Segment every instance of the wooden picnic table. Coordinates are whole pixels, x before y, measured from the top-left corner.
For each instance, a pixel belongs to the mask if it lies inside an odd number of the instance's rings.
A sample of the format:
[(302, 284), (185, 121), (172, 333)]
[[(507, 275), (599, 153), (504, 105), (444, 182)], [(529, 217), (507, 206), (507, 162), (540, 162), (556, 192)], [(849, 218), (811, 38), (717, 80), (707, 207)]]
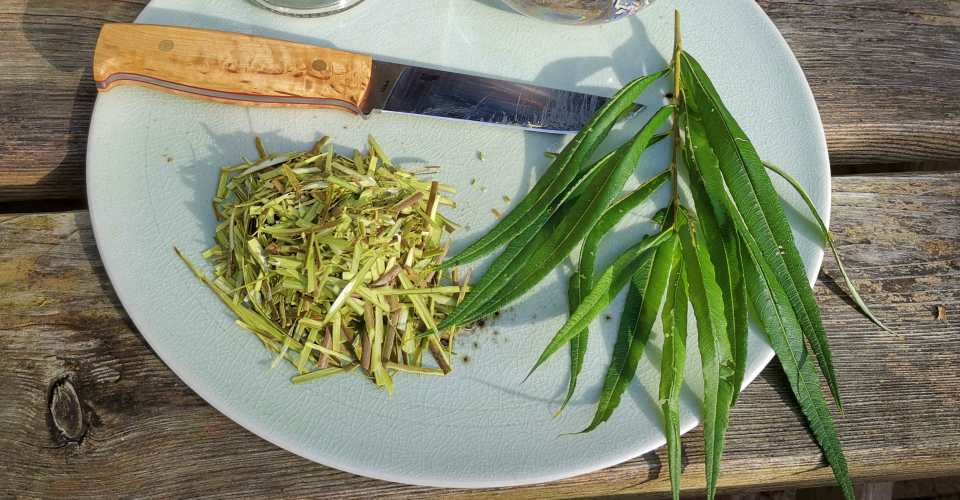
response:
[[(604, 471), (546, 484), (493, 490), (453, 490), (401, 485), (356, 476), (315, 464), (262, 440), (225, 417), (190, 390), (156, 357), (124, 312), (100, 261), (86, 210), (52, 211), (49, 207), (83, 207), (85, 143), (95, 91), (89, 67), (101, 23), (132, 21), (148, 0), (6, 0), (0, 8), (0, 496), (92, 498), (158, 497), (479, 498), (662, 497), (669, 489), (663, 448)], [(836, 424), (855, 484), (960, 474), (960, 194), (960, 172), (834, 176), (832, 227), (839, 249), (866, 302), (905, 339), (893, 339), (852, 308), (835, 263), (826, 258), (815, 290), (831, 340), (847, 414)], [(805, 71), (820, 108), (833, 165), (960, 159), (960, 0), (767, 0), (758, 2), (785, 36)], [(720, 481), (720, 493), (827, 486), (834, 480), (807, 428), (775, 361), (745, 391), (732, 415)], [(699, 429), (685, 437), (685, 491), (694, 495), (703, 489), (703, 449)]]

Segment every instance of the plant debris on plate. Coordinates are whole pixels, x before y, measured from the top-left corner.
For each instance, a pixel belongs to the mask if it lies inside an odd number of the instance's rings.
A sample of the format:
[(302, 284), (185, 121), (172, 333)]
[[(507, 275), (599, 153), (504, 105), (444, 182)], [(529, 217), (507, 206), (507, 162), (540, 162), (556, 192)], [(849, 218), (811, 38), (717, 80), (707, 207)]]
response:
[[(360, 372), (393, 393), (393, 377), (398, 371), (439, 376), (451, 372), (450, 360), (456, 328), (435, 332), (436, 327), (463, 298), (468, 290), (466, 279), (461, 286), (456, 272), (446, 277), (433, 268), (442, 262), (450, 243), (440, 245), (444, 233), (452, 233), (458, 227), (436, 211), (439, 205), (455, 206), (454, 202), (440, 193), (456, 193), (447, 185), (419, 180), (417, 176), (436, 172), (437, 167), (418, 167), (405, 170), (393, 165), (371, 136), (367, 156), (354, 149), (352, 157), (335, 154), (327, 136), (310, 151), (285, 154), (267, 154), (259, 137), (255, 141), (260, 158), (222, 169), (212, 207), (219, 222), (214, 237), (216, 244), (202, 255), (215, 266), (211, 279), (175, 249), (201, 280), (214, 290), (238, 317), (237, 324), (256, 334), (276, 357), (272, 367), (286, 358), (300, 373), (291, 380), (300, 383), (338, 373)], [(425, 350), (436, 361), (437, 369), (423, 365)]]

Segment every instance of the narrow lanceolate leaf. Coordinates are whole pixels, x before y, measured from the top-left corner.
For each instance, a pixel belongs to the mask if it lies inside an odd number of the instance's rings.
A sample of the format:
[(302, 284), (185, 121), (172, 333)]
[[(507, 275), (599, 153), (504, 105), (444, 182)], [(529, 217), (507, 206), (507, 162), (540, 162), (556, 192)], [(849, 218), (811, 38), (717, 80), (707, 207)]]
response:
[(648, 270), (642, 268), (631, 281), (626, 304), (621, 320), (611, 362), (607, 372), (595, 415), (591, 423), (582, 432), (589, 432), (608, 419), (620, 403), (622, 396), (634, 375), (661, 306), (674, 263), (674, 257), (677, 247), (677, 238), (673, 236), (658, 246), (654, 251)]
[(560, 196), (573, 180), (579, 170), (594, 153), (622, 113), (629, 108), (644, 90), (652, 83), (668, 72), (671, 68), (666, 68), (656, 73), (636, 79), (625, 86), (619, 91), (602, 107), (595, 114), (587, 124), (564, 148), (527, 196), (489, 233), (459, 254), (441, 265), (441, 269), (454, 267), (464, 263), (471, 262), (491, 253), (522, 233), (526, 228), (537, 221), (547, 210), (553, 200)]
[(557, 227), (577, 202), (579, 198), (597, 175), (617, 162), (626, 148), (622, 146), (604, 157), (583, 172), (571, 187), (569, 192), (555, 199), (548, 211), (540, 216), (540, 220), (528, 227), (508, 244), (506, 249), (494, 261), (477, 284), (472, 287), (471, 292), (438, 326), (441, 330), (470, 322), (463, 320), (480, 307), (522, 269), (524, 265), (544, 242), (553, 234)]
[[(497, 258), (466, 298), (438, 327), (442, 329), (471, 322), (464, 319), (475, 311), (492, 297), (516, 275), (550, 236), (555, 232), (556, 228), (576, 204), (579, 198), (597, 175), (616, 165), (630, 145), (628, 143), (611, 152), (593, 164), (581, 170), (572, 184), (562, 196), (556, 198), (541, 219), (526, 229), (518, 236), (512, 239), (505, 250)], [(648, 146), (655, 144), (670, 134), (659, 134), (649, 138)]]
[(744, 267), (748, 293), (757, 316), (767, 335), (788, 379), (789, 384), (814, 435), (828, 462), (831, 466), (847, 500), (854, 500), (855, 496), (840, 442), (835, 429), (832, 417), (822, 392), (814, 365), (810, 361), (799, 325), (786, 293), (780, 285), (773, 271), (756, 252), (745, 252), (745, 258), (749, 255)]
[(730, 274), (735, 276), (730, 300), (725, 297), (725, 304), (729, 303), (729, 307), (731, 311), (728, 315), (734, 323), (732, 329), (728, 323), (728, 333), (735, 366), (735, 371), (732, 383), (734, 391), (731, 406), (736, 404), (743, 386), (747, 361), (748, 339), (748, 303), (746, 285), (743, 275), (743, 249), (738, 238), (731, 243), (731, 249), (729, 253), (728, 269)]
[(810, 285), (799, 253), (796, 249), (792, 233), (778, 196), (752, 144), (724, 106), (712, 84), (698, 63), (688, 53), (681, 53), (679, 57), (684, 93), (695, 101), (708, 140), (719, 161), (719, 168), (736, 207), (750, 229), (743, 237), (754, 239), (761, 250), (763, 259), (769, 264), (788, 297), (804, 334), (810, 343), (839, 410), (843, 413), (832, 357), (819, 309)]
[[(589, 329), (584, 329), (574, 336), (570, 343), (571, 370), (567, 393), (563, 402), (555, 417), (560, 415), (574, 394), (577, 385), (577, 381), (583, 365), (589, 337)], [(576, 309), (589, 292), (589, 288), (583, 288), (581, 284), (582, 271), (575, 271), (569, 280), (568, 287), (568, 307), (571, 314)], [(592, 271), (590, 278), (592, 282)]]
[(687, 316), (688, 298), (686, 294), (687, 283), (680, 252), (676, 252), (661, 316), (664, 335), (661, 364), (661, 377), (659, 389), (659, 397), (664, 417), (665, 434), (667, 439), (668, 461), (673, 496), (674, 500), (679, 500), (681, 468), (680, 393), (682, 387), (686, 356)]
[[(568, 303), (570, 313), (574, 311), (593, 286), (594, 272), (599, 245), (604, 236), (626, 215), (646, 199), (658, 188), (671, 178), (671, 171), (665, 170), (645, 183), (610, 207), (591, 230), (581, 247), (578, 271), (571, 276), (568, 286)], [(589, 336), (589, 329), (583, 329), (571, 342), (571, 374), (567, 394), (558, 414), (562, 411), (573, 395), (577, 384), (577, 379), (582, 367)]]
[(653, 255), (649, 250), (668, 240), (677, 238), (674, 229), (670, 227), (652, 236), (646, 237), (619, 256), (599, 277), (590, 292), (545, 349), (527, 377), (559, 349), (568, 343), (572, 338), (589, 325), (616, 296), (619, 292)]
[(889, 328), (876, 317), (866, 305), (857, 291), (844, 266), (840, 258), (835, 246), (832, 234), (827, 229), (815, 206), (807, 193), (801, 185), (791, 176), (780, 168), (768, 163), (764, 162), (765, 166), (779, 175), (789, 182), (801, 196), (805, 202), (818, 223), (820, 228), (821, 234), (825, 242), (830, 248), (834, 256), (851, 296), (864, 314), (869, 318), (878, 326), (888, 332), (901, 338), (903, 337)]
[(702, 123), (694, 116), (687, 112), (695, 103), (691, 102), (681, 93), (679, 109), (687, 140), (682, 155), (689, 174), (689, 186), (692, 194), (705, 243), (715, 269), (716, 279), (723, 296), (727, 333), (734, 359), (735, 370), (733, 379), (734, 395), (732, 404), (736, 403), (743, 384), (746, 362), (748, 329), (747, 320), (748, 314), (745, 284), (742, 277), (739, 241), (736, 232), (736, 226), (728, 211), (728, 198), (718, 166), (718, 161), (705, 137)]
[(725, 434), (729, 420), (729, 413), (733, 395), (733, 382), (734, 373), (733, 358), (727, 333), (722, 292), (716, 281), (715, 271), (708, 252), (691, 216), (680, 211), (677, 222), (680, 239), (680, 248), (687, 277), (687, 292), (697, 320), (698, 340), (704, 380), (704, 431), (707, 496), (710, 500), (714, 497), (725, 440)]
[(466, 319), (468, 323), (490, 315), (505, 305), (519, 298), (538, 283), (568, 256), (593, 227), (607, 208), (621, 192), (626, 181), (635, 170), (640, 157), (656, 131), (673, 113), (673, 106), (666, 106), (659, 110), (627, 144), (627, 148), (618, 162), (610, 168), (602, 171), (593, 179), (582, 196), (572, 208), (568, 217), (564, 218), (556, 229), (511, 281)]
[(662, 185), (671, 179), (671, 171), (664, 170), (627, 195), (622, 198), (605, 211), (601, 217), (590, 231), (581, 248), (579, 261), (581, 269), (580, 277), (588, 273), (591, 279), (580, 283), (592, 283), (592, 276), (596, 262), (597, 252), (602, 239), (629, 213), (645, 200)]
[(762, 256), (760, 248), (755, 239), (749, 236), (749, 230), (744, 220), (729, 201), (728, 213), (732, 214), (737, 227), (742, 257), (744, 275), (748, 296), (778, 358), (819, 445), (823, 451), (848, 499), (853, 500), (851, 484), (840, 444), (833, 425), (833, 421), (820, 388), (816, 370), (808, 355), (800, 325), (786, 292), (780, 284), (775, 273)]

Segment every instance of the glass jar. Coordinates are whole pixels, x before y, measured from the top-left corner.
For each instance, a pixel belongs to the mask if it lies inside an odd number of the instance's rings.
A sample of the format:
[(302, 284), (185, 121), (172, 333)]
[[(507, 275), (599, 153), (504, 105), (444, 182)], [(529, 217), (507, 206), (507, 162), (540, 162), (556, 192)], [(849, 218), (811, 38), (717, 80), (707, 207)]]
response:
[(333, 14), (351, 8), (364, 0), (251, 0), (252, 2), (272, 11), (287, 15), (303, 17), (313, 17)]
[(654, 0), (502, 0), (516, 11), (534, 18), (555, 23), (581, 25), (600, 24), (623, 18), (650, 4)]

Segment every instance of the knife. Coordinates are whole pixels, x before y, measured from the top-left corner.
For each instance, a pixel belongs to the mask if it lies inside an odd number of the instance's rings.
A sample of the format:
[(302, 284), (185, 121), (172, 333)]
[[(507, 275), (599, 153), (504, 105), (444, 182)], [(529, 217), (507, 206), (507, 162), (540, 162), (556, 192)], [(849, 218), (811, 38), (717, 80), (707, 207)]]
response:
[[(107, 23), (101, 29), (94, 56), (94, 77), (98, 90), (106, 92), (120, 85), (137, 85), (213, 102), (252, 106), (299, 108), (337, 108), (367, 117), (378, 111), (410, 114), (514, 127), (534, 131), (567, 134), (579, 131), (608, 99), (600, 96), (376, 60), (369, 56), (300, 43), (244, 34), (184, 27), (137, 24)], [(635, 116), (644, 106), (635, 105), (620, 120)]]

